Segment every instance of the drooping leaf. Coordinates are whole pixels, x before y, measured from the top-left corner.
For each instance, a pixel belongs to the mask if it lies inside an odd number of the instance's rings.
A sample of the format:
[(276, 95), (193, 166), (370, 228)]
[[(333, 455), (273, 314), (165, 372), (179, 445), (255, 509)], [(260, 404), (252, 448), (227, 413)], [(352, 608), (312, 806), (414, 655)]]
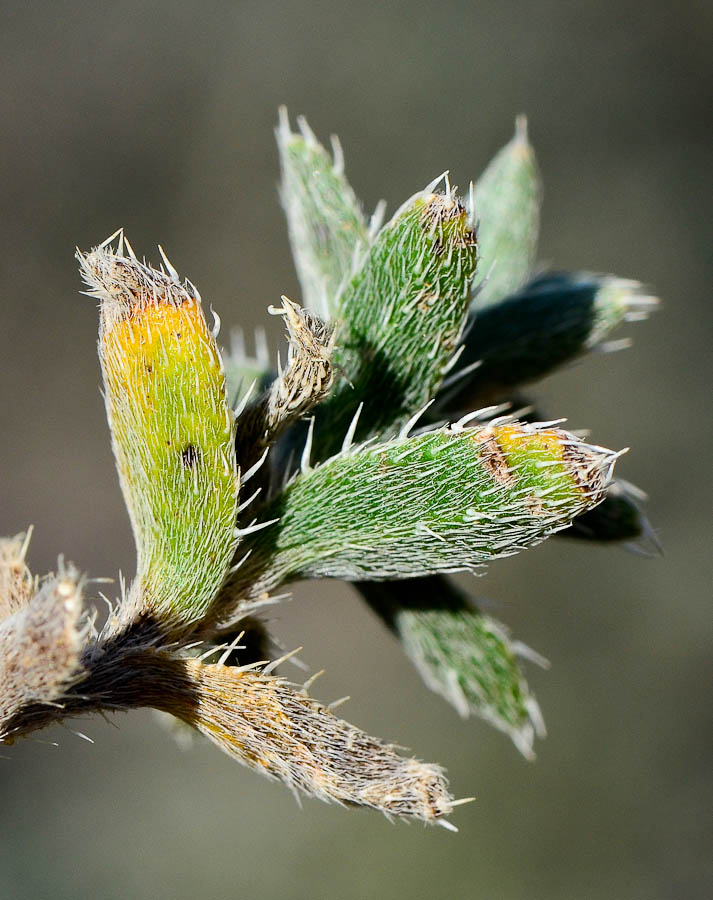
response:
[(369, 604), (399, 639), (401, 646), (429, 688), (442, 696), (464, 717), (471, 715), (479, 716), (510, 737), (517, 748), (528, 758), (533, 758), (534, 736), (544, 737), (544, 725), (538, 705), (530, 691), (517, 658), (521, 654), (540, 659), (524, 645), (511, 641), (507, 628), (476, 608), (468, 597), (447, 578), (435, 575), (430, 577), (386, 582), (359, 582), (356, 586)]
[(390, 815), (437, 823), (451, 812), (453, 802), (441, 768), (399, 755), (395, 747), (369, 735), (331, 713), (329, 709), (280, 678), (229, 666), (207, 665), (197, 660), (166, 660), (166, 685), (160, 699), (161, 708), (191, 725), (236, 759), (270, 778), (279, 779), (292, 789), (323, 800), (374, 809)]

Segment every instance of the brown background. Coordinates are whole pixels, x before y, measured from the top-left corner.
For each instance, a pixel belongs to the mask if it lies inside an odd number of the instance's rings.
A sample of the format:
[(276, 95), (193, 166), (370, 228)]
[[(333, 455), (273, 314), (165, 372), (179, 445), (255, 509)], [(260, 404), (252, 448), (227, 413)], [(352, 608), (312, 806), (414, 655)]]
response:
[(541, 255), (554, 264), (636, 276), (654, 285), (666, 305), (651, 322), (628, 327), (635, 349), (586, 361), (548, 381), (538, 393), (549, 416), (564, 415), (609, 447), (632, 446), (619, 473), (650, 491), (650, 513), (667, 553), (646, 561), (623, 551), (554, 542), (495, 566), (470, 589), (492, 600), (494, 614), (553, 662), (551, 672), (529, 672), (550, 730), (535, 764), (526, 764), (504, 738), (477, 722), (464, 722), (423, 687), (392, 641), (346, 586), (308, 583), (275, 616), (275, 628), (288, 647), (304, 644), (308, 663), (329, 670), (315, 693), (325, 700), (352, 694), (342, 713), (369, 731), (392, 738), (447, 766), (455, 793), (479, 798), (456, 815), (459, 836), (306, 802), (301, 812), (289, 792), (237, 766), (206, 743), (182, 754), (146, 712), (120, 718), (118, 731), (99, 719), (81, 723), (94, 747), (61, 729), (15, 746), (0, 761), (0, 897), (259, 897), (263, 898), (470, 897), (546, 900), (705, 897), (711, 889), (711, 515), (710, 340), (711, 326), (711, 7), (700, 3), (595, 3), (427, 2), (152, 2), (3, 4), (0, 43), (1, 421), (0, 532), (36, 525), (30, 563), (39, 573), (53, 566), (59, 551), (96, 577), (134, 569), (132, 540), (110, 456), (94, 349), (96, 317), (93, 301), (81, 296), (72, 248), (92, 246), (123, 224), (136, 250), (153, 258), (158, 241), (229, 325), (266, 323), (265, 307), (283, 292), (299, 297), (276, 193), (278, 169), (272, 134), (278, 103), (306, 114), (318, 134), (340, 133), (349, 177), (369, 208), (385, 196), (390, 210), (448, 166), (456, 183), (466, 185), (510, 134), (515, 113), (526, 111), (547, 185)]

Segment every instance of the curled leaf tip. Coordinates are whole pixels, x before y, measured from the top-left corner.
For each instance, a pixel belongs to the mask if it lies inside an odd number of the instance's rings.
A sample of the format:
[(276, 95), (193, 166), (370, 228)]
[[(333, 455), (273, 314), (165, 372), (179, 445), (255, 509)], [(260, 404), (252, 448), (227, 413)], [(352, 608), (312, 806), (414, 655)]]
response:
[(88, 294), (100, 300), (103, 315), (109, 324), (116, 319), (129, 318), (149, 308), (171, 307), (175, 308), (190, 307), (201, 301), (197, 288), (188, 281), (181, 282), (175, 270), (169, 263), (169, 270), (158, 270), (140, 261), (132, 254), (124, 255), (124, 235), (115, 249), (112, 244), (103, 244), (87, 253), (77, 250), (77, 257)]

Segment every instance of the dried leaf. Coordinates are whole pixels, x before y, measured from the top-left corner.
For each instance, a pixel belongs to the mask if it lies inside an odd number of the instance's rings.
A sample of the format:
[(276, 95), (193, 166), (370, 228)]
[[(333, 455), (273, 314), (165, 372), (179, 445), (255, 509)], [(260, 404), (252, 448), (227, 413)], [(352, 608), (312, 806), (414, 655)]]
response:
[(68, 567), (46, 581), (25, 606), (0, 623), (0, 741), (10, 741), (17, 728), (16, 721), (25, 707), (61, 703), (71, 687), (82, 675), (80, 652), (86, 634), (79, 623), (82, 611), (81, 580), (77, 571), (72, 567)]
[(375, 809), (391, 815), (434, 822), (451, 812), (451, 800), (441, 768), (400, 756), (394, 746), (367, 735), (352, 725), (338, 718), (324, 706), (282, 679), (228, 666), (207, 665), (197, 660), (167, 661), (177, 675), (167, 677), (162, 708), (196, 728), (234, 758), (265, 775), (282, 781), (290, 788), (323, 800)]
[(333, 370), (331, 360), (333, 348), (333, 329), (283, 296), (281, 307), (271, 311), (283, 316), (287, 327), (289, 343), (287, 364), (263, 393), (239, 415), (236, 429), (237, 459), (242, 472), (254, 465), (265, 449), (273, 443), (287, 427), (305, 415), (328, 395), (333, 381)]
[(25, 556), (31, 533), (31, 529), (26, 533), (22, 533), (10, 538), (0, 538), (0, 622), (9, 616), (25, 607), (30, 601), (36, 588), (35, 582), (25, 561)]

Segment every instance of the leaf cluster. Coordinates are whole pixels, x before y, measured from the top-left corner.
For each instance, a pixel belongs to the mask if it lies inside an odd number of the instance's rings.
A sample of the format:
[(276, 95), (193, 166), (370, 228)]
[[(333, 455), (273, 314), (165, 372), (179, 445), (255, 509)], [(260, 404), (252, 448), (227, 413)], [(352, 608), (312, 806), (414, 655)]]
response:
[(99, 350), (114, 456), (136, 543), (137, 571), (100, 629), (82, 604), (83, 578), (69, 565), (40, 581), (31, 576), (25, 561), (29, 533), (0, 542), (0, 741), (9, 742), (50, 723), (89, 712), (150, 707), (167, 713), (211, 739), (239, 761), (308, 795), (452, 827), (446, 817), (455, 805), (440, 767), (417, 761), (341, 719), (274, 670), (293, 654), (278, 657), (262, 614), (299, 578), (336, 578), (350, 581), (395, 636), (424, 679), (463, 716), (477, 715), (507, 734), (526, 757), (532, 757), (534, 736), (545, 734), (542, 716), (521, 668), (522, 657), (543, 663), (448, 577), (519, 552), (557, 533), (597, 541), (652, 540), (635, 489), (611, 478), (617, 454), (583, 440), (534, 414), (519, 391), (567, 361), (603, 345), (614, 325), (646, 316), (654, 302), (635, 281), (575, 272), (536, 272), (536, 250), (542, 190), (524, 121), (462, 199), (444, 175), (408, 199), (383, 226), (383, 206), (368, 220), (344, 173), (343, 154), (336, 138), (330, 156), (302, 119), (295, 133), (282, 110), (277, 135), (282, 171), (281, 191), (302, 297), (269, 309), (285, 321), (288, 353), (273, 372), (262, 352), (251, 358), (240, 345), (227, 354), (218, 346), (218, 327), (208, 327), (197, 287), (180, 277), (163, 252), (159, 269), (138, 258), (121, 231), (78, 259), (88, 293), (100, 302)]

